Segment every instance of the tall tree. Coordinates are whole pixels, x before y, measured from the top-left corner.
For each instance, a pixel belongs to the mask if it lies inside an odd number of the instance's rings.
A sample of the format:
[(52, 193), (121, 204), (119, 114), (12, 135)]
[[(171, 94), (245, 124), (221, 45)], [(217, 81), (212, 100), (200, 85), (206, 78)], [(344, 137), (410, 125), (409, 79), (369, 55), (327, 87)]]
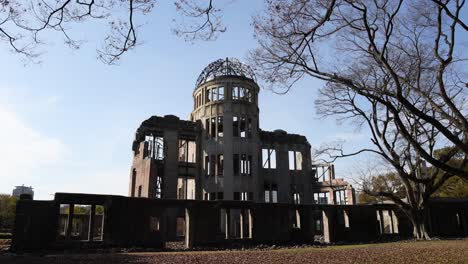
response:
[(0, 229), (12, 230), (14, 224), (16, 207), (17, 198), (13, 196), (5, 194), (0, 194)]
[[(317, 78), (326, 81), (328, 87), (335, 85), (344, 86), (353, 91), (357, 96), (374, 101), (381, 107), (385, 108), (393, 118), (392, 123), (417, 154), (433, 166), (452, 174), (456, 174), (464, 178), (468, 178), (468, 171), (462, 167), (451, 165), (448, 161), (458, 150), (463, 153), (465, 162), (468, 158), (468, 141), (466, 59), (457, 38), (460, 33), (466, 34), (468, 28), (460, 16), (466, 1), (456, 0), (433, 1), (377, 0), (289, 0), (279, 1), (267, 0), (267, 8), (264, 14), (255, 17), (254, 21), (255, 33), (260, 47), (250, 55), (258, 73), (272, 85), (283, 84), (287, 91), (298, 80), (306, 76)], [(400, 115), (403, 110), (438, 133), (437, 141), (454, 149), (440, 158), (435, 157), (432, 148), (427, 142), (423, 144), (418, 140), (418, 133), (413, 133), (414, 124), (406, 121), (404, 116)], [(341, 107), (337, 103), (336, 110)]]
[[(374, 148), (360, 150), (353, 154), (372, 152), (380, 156), (392, 166), (401, 180), (406, 192), (406, 200), (385, 189), (372, 194), (387, 197), (400, 206), (411, 219), (416, 237), (422, 239), (429, 238), (424, 224), (425, 210), (429, 197), (449, 179), (457, 175), (467, 180), (468, 145), (467, 96), (465, 60), (457, 50), (458, 44), (455, 37), (461, 29), (464, 33), (468, 29), (459, 16), (465, 1), (449, 1), (333, 0), (329, 1), (315, 0), (306, 1), (302, 0), (269, 1), (265, 14), (256, 17), (253, 22), (260, 47), (251, 54), (252, 60), (261, 76), (272, 85), (283, 84), (287, 91), (298, 80), (306, 76), (318, 78), (326, 82), (316, 103), (318, 114), (356, 121), (359, 126), (369, 129)], [(451, 148), (443, 155), (435, 155), (436, 148), (446, 145)], [(430, 173), (422, 172), (423, 165), (427, 162), (434, 168)], [(450, 161), (458, 153), (462, 154), (461, 162), (456, 164)], [(368, 193), (372, 191), (368, 184), (363, 184)]]

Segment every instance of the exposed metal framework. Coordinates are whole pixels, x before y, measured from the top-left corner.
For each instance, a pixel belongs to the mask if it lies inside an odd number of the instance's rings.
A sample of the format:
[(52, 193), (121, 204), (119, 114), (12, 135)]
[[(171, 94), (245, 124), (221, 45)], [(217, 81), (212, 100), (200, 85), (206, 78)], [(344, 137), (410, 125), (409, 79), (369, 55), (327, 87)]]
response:
[(199, 76), (196, 83), (196, 88), (202, 84), (209, 81), (221, 76), (239, 76), (251, 79), (256, 81), (255, 75), (252, 69), (248, 65), (244, 64), (235, 58), (228, 58), (224, 59), (219, 59), (209, 64), (202, 72)]

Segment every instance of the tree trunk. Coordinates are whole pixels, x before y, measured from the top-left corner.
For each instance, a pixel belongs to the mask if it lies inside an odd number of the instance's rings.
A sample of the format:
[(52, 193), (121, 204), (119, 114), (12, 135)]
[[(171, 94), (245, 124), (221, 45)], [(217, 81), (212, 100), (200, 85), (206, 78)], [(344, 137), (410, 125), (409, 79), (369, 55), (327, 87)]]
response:
[(413, 233), (414, 237), (418, 240), (429, 240), (431, 239), (428, 233), (427, 226), (426, 226), (428, 214), (427, 214), (425, 209), (414, 209), (410, 211), (408, 215), (413, 226)]

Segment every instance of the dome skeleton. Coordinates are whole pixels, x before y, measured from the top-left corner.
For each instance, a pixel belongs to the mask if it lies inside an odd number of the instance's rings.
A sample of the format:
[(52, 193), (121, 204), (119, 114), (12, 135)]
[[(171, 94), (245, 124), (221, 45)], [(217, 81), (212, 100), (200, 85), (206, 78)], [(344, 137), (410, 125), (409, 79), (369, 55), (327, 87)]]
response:
[(202, 72), (199, 76), (196, 83), (196, 88), (202, 84), (206, 82), (210, 81), (218, 77), (225, 76), (238, 76), (243, 77), (254, 80), (256, 83), (256, 78), (254, 73), (250, 66), (244, 64), (235, 58), (227, 58), (225, 59), (219, 59), (209, 64)]

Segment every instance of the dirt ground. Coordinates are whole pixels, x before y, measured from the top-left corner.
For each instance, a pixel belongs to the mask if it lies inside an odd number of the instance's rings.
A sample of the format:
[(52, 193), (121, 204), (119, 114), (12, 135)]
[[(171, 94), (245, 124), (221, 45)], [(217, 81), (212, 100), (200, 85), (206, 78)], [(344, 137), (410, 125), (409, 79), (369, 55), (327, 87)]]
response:
[(468, 263), (468, 240), (445, 240), (443, 241), (415, 242), (403, 242), (379, 244), (339, 246), (333, 246), (322, 248), (316, 248), (312, 247), (293, 249), (234, 251), (173, 252), (161, 253), (118, 253), (98, 254), (78, 255), (74, 254), (38, 256), (30, 255), (16, 256), (5, 254), (0, 255), (0, 263), (5, 264), (34, 264), (101, 263), (110, 263), (114, 264), (125, 263), (137, 263), (141, 264), (150, 263), (247, 263), (325, 263), (390, 263), (394, 264), (409, 263)]

